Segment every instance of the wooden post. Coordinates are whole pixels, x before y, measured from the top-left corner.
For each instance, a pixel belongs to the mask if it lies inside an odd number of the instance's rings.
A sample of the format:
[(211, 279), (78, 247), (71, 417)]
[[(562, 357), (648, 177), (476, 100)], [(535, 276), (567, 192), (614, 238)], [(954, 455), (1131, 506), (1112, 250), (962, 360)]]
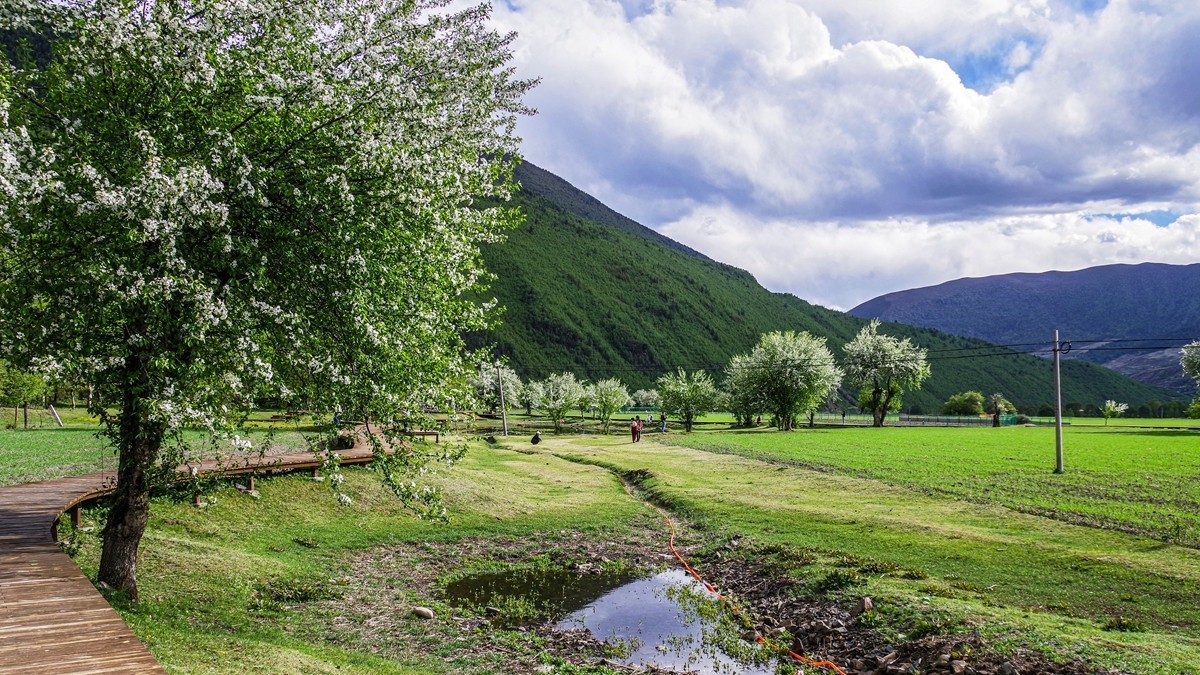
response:
[(80, 505), (75, 505), (71, 510), (71, 517), (73, 526), (76, 530), (82, 527), (82, 514)]
[(61, 429), (64, 425), (53, 404), (49, 404), (49, 409), (57, 424)]
[(1061, 344), (1059, 338), (1059, 332), (1056, 328), (1054, 332), (1053, 361), (1055, 386), (1056, 434), (1056, 467), (1053, 473), (1060, 474), (1064, 472), (1063, 457), (1062, 430), (1062, 408), (1060, 362)]
[(249, 474), (249, 491), (253, 492), (256, 490), (255, 479), (255, 475), (253, 472)]
[[(496, 370), (497, 374), (499, 393), (499, 399), (502, 417), (503, 435), (507, 437), (509, 435), (503, 384), (502, 375), (499, 362), (497, 364)], [(437, 442), (437, 438), (435, 435), (435, 442)]]
[(203, 506), (201, 499), (201, 495), (199, 491), (194, 492), (193, 505), (195, 507), (199, 507)]

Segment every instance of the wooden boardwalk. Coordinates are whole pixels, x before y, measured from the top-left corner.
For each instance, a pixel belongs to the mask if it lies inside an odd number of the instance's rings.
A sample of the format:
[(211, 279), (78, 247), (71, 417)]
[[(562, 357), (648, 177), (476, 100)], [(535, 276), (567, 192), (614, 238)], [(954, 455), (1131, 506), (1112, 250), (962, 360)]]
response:
[[(57, 520), (76, 505), (109, 493), (115, 477), (111, 471), (0, 488), (0, 674), (164, 673), (161, 666), (56, 542)], [(321, 462), (311, 453), (296, 453), (241, 460), (235, 468), (206, 462), (200, 469), (203, 473), (243, 474), (276, 470), (299, 470), (317, 468)], [(338, 451), (344, 464), (359, 464), (371, 461), (371, 449), (361, 442), (351, 449)]]

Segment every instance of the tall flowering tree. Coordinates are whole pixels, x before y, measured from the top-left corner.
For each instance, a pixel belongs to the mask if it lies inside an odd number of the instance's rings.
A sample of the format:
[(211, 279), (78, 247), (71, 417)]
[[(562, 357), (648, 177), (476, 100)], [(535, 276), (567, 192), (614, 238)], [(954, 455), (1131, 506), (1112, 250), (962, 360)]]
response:
[(469, 300), (483, 276), (477, 243), (495, 240), (514, 216), (502, 207), (482, 207), (477, 199), (500, 205), (512, 189), (511, 169), (517, 150), (514, 123), (531, 82), (517, 79), (509, 66), (511, 38), (489, 29), (487, 6), (459, 10), (442, 0), (18, 0), (0, 13), (0, 27), (54, 36), (50, 63), (0, 63), (0, 352), (17, 366), (34, 365), (99, 385), (104, 394), (94, 406), (119, 454), (117, 489), (105, 531), (99, 579), (136, 597), (136, 552), (146, 524), (151, 475), (165, 448), (186, 425), (219, 430), (259, 395), (272, 394), (345, 415), (413, 410), (424, 404), (449, 406), (470, 372), (459, 335), (486, 324), (487, 309)]
[(693, 371), (690, 375), (680, 368), (676, 373), (667, 373), (660, 377), (656, 382), (660, 397), (660, 409), (664, 417), (670, 416), (683, 422), (686, 433), (691, 433), (696, 419), (715, 409), (719, 403), (720, 395), (711, 377), (702, 370)]
[(814, 412), (838, 386), (842, 378), (842, 371), (835, 365), (833, 356), (826, 346), (824, 338), (815, 337), (806, 332), (777, 331), (762, 335), (759, 342), (749, 354), (735, 356), (729, 367), (730, 401), (739, 416), (747, 416), (757, 408), (771, 413), (779, 430), (791, 430), (798, 415)]
[(620, 409), (629, 405), (633, 401), (624, 385), (619, 379), (613, 378), (599, 381), (590, 387), (592, 394), (592, 403), (602, 423), (603, 432), (607, 434), (610, 428), (612, 416)]
[(844, 372), (847, 381), (861, 389), (857, 399), (861, 408), (872, 412), (874, 427), (882, 427), (887, 414), (899, 408), (904, 391), (919, 388), (921, 384), (931, 373), (926, 350), (913, 345), (908, 338), (901, 339), (877, 332), (881, 322), (873, 319), (856, 337), (844, 346), (845, 358)]

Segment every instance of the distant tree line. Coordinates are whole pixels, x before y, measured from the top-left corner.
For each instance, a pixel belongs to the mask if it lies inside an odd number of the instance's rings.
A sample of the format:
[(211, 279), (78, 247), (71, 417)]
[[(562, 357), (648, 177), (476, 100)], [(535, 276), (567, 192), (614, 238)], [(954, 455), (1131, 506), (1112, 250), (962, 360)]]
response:
[(904, 392), (918, 387), (931, 374), (925, 351), (909, 341), (878, 333), (879, 321), (873, 321), (844, 346), (844, 366), (838, 366), (824, 339), (805, 332), (781, 331), (766, 333), (749, 353), (735, 355), (727, 365), (722, 388), (703, 369), (689, 373), (682, 369), (660, 376), (655, 390), (638, 390), (632, 396), (617, 378), (591, 383), (581, 382), (571, 373), (558, 373), (540, 381), (523, 382), (510, 367), (489, 365), (481, 368), (473, 385), (481, 407), (495, 413), (502, 397), (507, 407), (544, 411), (555, 420), (556, 430), (567, 411), (578, 409), (583, 416), (590, 412), (607, 430), (613, 413), (629, 405), (652, 407), (683, 424), (688, 432), (697, 418), (716, 409), (732, 412), (740, 425), (749, 426), (766, 414), (774, 427), (788, 431), (806, 416), (811, 425), (818, 408), (836, 409), (843, 380), (858, 392), (858, 406), (872, 414), (875, 426), (882, 426), (888, 413), (899, 410)]
[[(501, 381), (505, 403), (509, 409), (541, 410), (554, 419), (557, 430), (569, 411), (578, 410), (581, 417), (592, 416), (608, 431), (613, 414), (627, 406), (654, 408), (690, 429), (697, 417), (719, 409), (733, 414), (739, 426), (753, 426), (763, 414), (778, 429), (789, 430), (806, 417), (811, 425), (818, 410), (835, 411), (855, 407), (872, 415), (874, 426), (883, 426), (887, 414), (900, 410), (904, 392), (918, 389), (931, 373), (926, 351), (905, 340), (879, 333), (879, 321), (873, 321), (843, 347), (845, 356), (840, 367), (822, 339), (806, 332), (778, 331), (764, 334), (751, 352), (732, 356), (720, 385), (703, 369), (689, 373), (681, 369), (658, 378), (657, 388), (630, 393), (616, 377), (589, 384), (564, 371), (539, 381), (524, 382), (509, 366), (484, 366), (473, 383), (479, 404), (493, 414), (499, 409)], [(1139, 417), (1200, 417), (1200, 395), (1192, 402), (1153, 400), (1135, 407), (1109, 400), (1100, 405), (1069, 400), (1063, 407), (1064, 416), (1114, 417), (1124, 414)], [(1050, 403), (1021, 411), (1000, 392), (986, 396), (980, 391), (967, 391), (952, 395), (941, 408), (942, 415), (991, 416), (996, 427), (1004, 413), (1048, 417), (1056, 414)], [(1200, 380), (1200, 341), (1183, 348), (1182, 365), (1189, 375)], [(932, 412), (909, 407), (912, 414)]]

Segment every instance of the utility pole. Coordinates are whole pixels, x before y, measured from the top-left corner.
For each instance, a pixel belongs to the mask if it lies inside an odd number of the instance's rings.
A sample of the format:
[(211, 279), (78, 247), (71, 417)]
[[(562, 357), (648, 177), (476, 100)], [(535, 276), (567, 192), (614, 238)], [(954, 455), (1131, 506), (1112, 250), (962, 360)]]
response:
[(504, 396), (504, 391), (501, 368), (499, 363), (497, 363), (496, 368), (499, 390), (499, 398), (502, 417), (503, 432), (503, 436), (509, 436), (506, 412), (506, 406)]
[(1056, 466), (1054, 473), (1059, 474), (1063, 473), (1062, 412), (1061, 380), (1060, 369), (1060, 355), (1063, 350), (1059, 338), (1059, 331), (1055, 328), (1054, 335), (1053, 356), (1056, 402), (1055, 406), (1056, 416)]

